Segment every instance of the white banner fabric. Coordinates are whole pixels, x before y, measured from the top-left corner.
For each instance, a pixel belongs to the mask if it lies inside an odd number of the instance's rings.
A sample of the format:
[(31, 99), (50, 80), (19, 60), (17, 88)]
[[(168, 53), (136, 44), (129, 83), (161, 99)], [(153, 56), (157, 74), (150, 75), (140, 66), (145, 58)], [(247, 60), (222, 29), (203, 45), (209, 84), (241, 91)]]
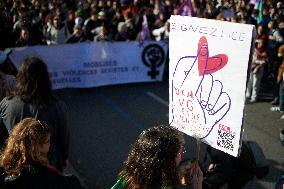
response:
[(223, 151), (234, 156), (238, 156), (242, 139), (243, 121), (247, 73), (251, 51), (251, 46), (254, 34), (254, 26), (227, 22), (190, 17), (176, 16), (171, 16), (171, 27), (169, 49), (170, 62), (169, 67), (169, 124), (189, 135), (199, 139), (215, 148)]
[(142, 45), (137, 42), (118, 42), (114, 43), (110, 42), (82, 43), (70, 44), (51, 46), (39, 46), (19, 48), (13, 49), (13, 53), (9, 56), (17, 68), (19, 68), (22, 58), (29, 56), (36, 56), (42, 59), (47, 65), (52, 83), (53, 89), (68, 88), (84, 88), (101, 86), (119, 84), (139, 82), (146, 82), (161, 81), (162, 79), (168, 48), (168, 44), (164, 42), (145, 41)]

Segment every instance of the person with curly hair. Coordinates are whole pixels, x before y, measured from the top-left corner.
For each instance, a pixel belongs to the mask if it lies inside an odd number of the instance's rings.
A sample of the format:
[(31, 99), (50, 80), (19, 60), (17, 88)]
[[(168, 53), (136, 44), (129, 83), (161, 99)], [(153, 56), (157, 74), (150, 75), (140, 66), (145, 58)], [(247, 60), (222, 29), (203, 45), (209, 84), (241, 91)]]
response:
[(15, 189), (19, 188), (24, 189), (34, 189), (38, 188), (45, 189), (74, 188), (78, 189), (83, 188), (77, 178), (73, 176), (63, 176), (50, 167), (47, 155), (49, 150), (50, 144), (51, 129), (45, 122), (37, 120), (33, 118), (25, 118), (15, 126), (9, 137), (3, 150), (0, 156), (1, 177), (0, 182), (0, 188), (11, 189)]
[(10, 96), (4, 98), (0, 103), (0, 115), (4, 125), (7, 129), (8, 133), (10, 133), (15, 125), (26, 117), (32, 117), (47, 122), (51, 129), (51, 145), (48, 157), (51, 165), (55, 166), (61, 173), (67, 164), (69, 143), (69, 131), (68, 131), (66, 115), (67, 109), (65, 103), (57, 99), (53, 94), (46, 64), (40, 59), (36, 57), (27, 57), (23, 59), (16, 77), (16, 85), (14, 90)]
[[(178, 167), (183, 157), (185, 141), (182, 133), (170, 126), (157, 126), (143, 131), (133, 145), (127, 159), (124, 163), (124, 167), (120, 172), (118, 176), (119, 178), (116, 184), (111, 188), (114, 189), (177, 189), (180, 184), (178, 173)], [(192, 172), (192, 180), (191, 182), (194, 189), (202, 189), (202, 181), (203, 175), (197, 163)]]

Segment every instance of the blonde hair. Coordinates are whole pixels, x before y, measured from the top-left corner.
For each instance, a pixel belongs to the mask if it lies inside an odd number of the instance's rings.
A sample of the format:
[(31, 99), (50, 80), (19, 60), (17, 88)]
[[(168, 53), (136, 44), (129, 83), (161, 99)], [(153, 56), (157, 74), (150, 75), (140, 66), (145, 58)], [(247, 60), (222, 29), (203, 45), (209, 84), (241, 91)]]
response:
[(44, 122), (37, 120), (33, 118), (25, 118), (20, 122), (16, 125), (6, 142), (6, 145), (1, 154), (0, 159), (0, 166), (4, 168), (5, 172), (10, 176), (20, 176), (21, 172), (24, 167), (29, 167), (35, 165), (47, 165), (48, 163), (47, 155), (42, 155), (39, 150), (39, 146), (46, 143), (49, 138), (50, 134), (50, 129), (48, 125)]

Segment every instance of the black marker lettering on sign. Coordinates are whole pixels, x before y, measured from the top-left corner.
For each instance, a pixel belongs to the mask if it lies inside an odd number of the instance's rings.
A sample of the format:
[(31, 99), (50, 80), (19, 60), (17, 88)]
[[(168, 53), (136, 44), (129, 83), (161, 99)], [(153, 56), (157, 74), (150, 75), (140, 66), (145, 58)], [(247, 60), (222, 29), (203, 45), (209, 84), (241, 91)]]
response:
[(226, 30), (223, 28), (203, 26), (202, 25), (186, 24), (185, 23), (181, 24), (178, 27), (178, 24), (173, 22), (172, 24), (171, 22), (171, 29), (174, 30), (179, 30), (183, 32), (199, 33), (200, 34), (215, 37), (224, 38), (228, 38), (234, 41), (245, 41), (245, 33), (238, 31)]

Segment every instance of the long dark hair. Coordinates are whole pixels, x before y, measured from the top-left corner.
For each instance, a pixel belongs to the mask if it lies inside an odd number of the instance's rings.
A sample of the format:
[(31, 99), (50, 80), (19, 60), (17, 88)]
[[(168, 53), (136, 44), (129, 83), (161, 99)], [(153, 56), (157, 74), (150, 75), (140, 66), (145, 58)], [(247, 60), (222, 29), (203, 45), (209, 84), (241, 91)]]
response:
[(176, 188), (178, 181), (177, 167), (175, 160), (182, 143), (180, 140), (181, 133), (177, 130), (172, 127), (168, 126), (157, 126), (146, 130), (141, 133), (139, 137), (135, 142), (131, 149), (127, 159), (124, 163), (124, 167), (119, 174), (119, 178), (126, 174), (128, 175), (126, 179), (126, 188), (131, 189), (139, 189), (160, 188), (166, 186), (171, 186), (172, 188)]
[(36, 57), (32, 57), (30, 56), (23, 59), (16, 78), (16, 87), (13, 93), (13, 96), (20, 96), (24, 102), (33, 103), (40, 105), (48, 105), (53, 99), (54, 98), (52, 94), (51, 83), (47, 69), (47, 67), (45, 63), (40, 59)]

